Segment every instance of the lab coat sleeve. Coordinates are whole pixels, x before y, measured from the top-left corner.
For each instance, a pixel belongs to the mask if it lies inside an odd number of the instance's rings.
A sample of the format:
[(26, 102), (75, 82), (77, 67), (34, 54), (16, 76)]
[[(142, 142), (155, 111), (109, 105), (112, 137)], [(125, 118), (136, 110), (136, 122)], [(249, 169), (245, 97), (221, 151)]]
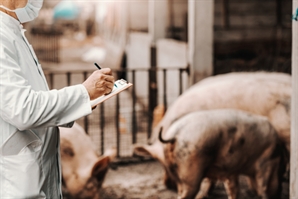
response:
[(73, 124), (74, 126), (74, 121), (66, 124), (59, 125), (59, 127), (70, 128), (72, 128)]
[(57, 126), (69, 123), (92, 112), (88, 92), (82, 84), (66, 87), (60, 90), (38, 91), (33, 90), (31, 84), (30, 86), (18, 63), (17, 53), (14, 52), (14, 48), (8, 48), (3, 41), (0, 53), (0, 110), (2, 119), (13, 125), (20, 130), (30, 129), (38, 127)]

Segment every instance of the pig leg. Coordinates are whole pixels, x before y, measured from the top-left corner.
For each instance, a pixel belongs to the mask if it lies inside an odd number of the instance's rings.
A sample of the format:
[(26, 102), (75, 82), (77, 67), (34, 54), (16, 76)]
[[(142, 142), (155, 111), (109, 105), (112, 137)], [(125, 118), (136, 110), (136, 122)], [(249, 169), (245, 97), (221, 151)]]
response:
[(281, 182), (282, 177), (282, 173), (280, 173), (280, 168), (279, 162), (280, 164), (280, 158), (274, 158), (276, 159), (269, 160), (265, 162), (262, 162), (259, 164), (263, 166), (258, 170), (257, 171), (256, 175), (257, 189), (258, 195), (263, 199), (277, 199), (281, 196), (282, 186), (281, 187), (282, 180)]
[(204, 178), (203, 173), (205, 173), (201, 170), (197, 168), (195, 169), (190, 167), (190, 171), (189, 169), (188, 172), (184, 172), (184, 175), (181, 175), (181, 172), (179, 177), (180, 179), (177, 185), (178, 185), (178, 199), (193, 199), (198, 193), (200, 189), (201, 184)]
[(189, 161), (185, 161), (183, 165), (183, 168), (180, 168), (177, 173), (178, 173), (179, 178), (178, 187), (178, 198), (181, 199), (194, 199), (200, 190), (200, 187), (203, 181), (206, 169), (209, 164), (209, 159), (207, 158), (202, 158), (201, 156), (200, 162)]
[(177, 187), (176, 183), (173, 179), (169, 177), (170, 175), (167, 171), (167, 169), (164, 175), (164, 183), (167, 188), (171, 190), (177, 191)]
[(224, 185), (228, 198), (229, 199), (236, 199), (238, 198), (237, 194), (238, 196), (238, 176), (232, 176), (230, 177), (225, 180), (224, 181)]
[(280, 198), (280, 197), (282, 194), (282, 182), (283, 172), (280, 171), (280, 165), (278, 165), (279, 159), (280, 158), (275, 158), (277, 159), (272, 160), (270, 164), (271, 170), (272, 168), (271, 172), (270, 177), (267, 183), (268, 183), (266, 193), (269, 199), (270, 198), (275, 199)]
[(197, 199), (199, 199), (207, 197), (210, 189), (212, 185), (213, 181), (212, 180), (208, 178), (204, 178), (202, 182), (201, 181), (200, 189), (199, 193), (196, 196)]
[(256, 194), (257, 196), (257, 188), (258, 190), (257, 186), (258, 188), (257, 183), (255, 177), (249, 176), (243, 176), (246, 180), (246, 181), (248, 188), (246, 192), (249, 196), (254, 197)]
[(274, 199), (278, 196), (276, 194), (278, 187), (278, 176), (277, 172), (278, 168), (278, 164), (277, 164), (279, 159), (277, 157), (277, 160), (262, 162), (261, 161), (259, 165), (261, 165), (257, 171), (256, 176), (257, 188), (257, 192), (259, 196), (263, 199), (269, 199), (267, 198)]
[(258, 196), (259, 196), (263, 199), (267, 199), (266, 188), (266, 183), (263, 181), (265, 181), (264, 177), (266, 176), (264, 176), (258, 172), (258, 174), (256, 176), (257, 187), (256, 192), (257, 190)]
[(196, 196), (200, 188), (200, 185), (203, 179), (202, 175), (201, 177), (198, 177), (195, 181), (191, 181), (187, 182), (178, 183), (178, 199), (194, 199)]

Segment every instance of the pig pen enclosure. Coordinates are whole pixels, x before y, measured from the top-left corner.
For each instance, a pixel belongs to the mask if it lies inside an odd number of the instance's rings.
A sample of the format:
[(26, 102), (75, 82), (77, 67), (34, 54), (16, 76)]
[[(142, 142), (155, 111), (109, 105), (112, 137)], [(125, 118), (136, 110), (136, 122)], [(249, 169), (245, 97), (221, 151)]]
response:
[[(167, 189), (163, 183), (164, 169), (160, 163), (151, 159), (138, 158), (133, 156), (132, 151), (134, 143), (146, 144), (150, 136), (152, 128), (158, 118), (162, 116), (162, 107), (157, 106), (161, 104), (166, 108), (186, 89), (189, 76), (189, 71), (185, 65), (180, 68), (171, 68), (154, 70), (144, 69), (114, 70), (116, 78), (124, 78), (132, 82), (134, 86), (105, 102), (96, 108), (91, 115), (77, 121), (85, 130), (91, 138), (99, 154), (103, 154), (109, 147), (115, 147), (117, 151), (117, 158), (108, 172), (100, 192), (101, 199), (168, 199), (177, 198), (177, 193)], [(252, 71), (261, 70), (291, 73), (291, 31), (290, 0), (283, 1), (279, 0), (273, 1), (234, 1), (215, 1), (214, 18), (214, 36), (213, 75), (237, 71)], [(81, 57), (84, 52), (94, 44), (88, 46), (82, 45), (75, 46), (76, 42), (72, 41), (72, 46), (66, 49), (61, 48), (59, 60), (64, 67), (50, 69), (46, 74), (50, 87), (58, 89), (68, 85), (80, 84), (95, 68), (91, 63), (82, 63)], [(174, 23), (171, 29), (172, 38), (187, 42), (187, 26), (179, 27)], [(208, 199), (228, 199), (222, 183), (217, 183), (209, 195)], [(245, 182), (242, 177), (240, 181), (241, 187), (240, 199), (255, 199), (248, 190)], [(289, 179), (285, 178), (283, 182), (283, 199), (289, 199)], [(114, 59), (113, 55), (109, 55), (108, 59)], [(40, 46), (44, 42), (36, 41)], [(154, 114), (155, 106), (161, 109), (156, 109)], [(138, 57), (138, 52), (133, 54)], [(172, 83), (176, 84), (169, 88)], [(148, 50), (144, 48), (138, 50)]]
[[(150, 103), (165, 104), (161, 108), (166, 108), (171, 101), (172, 101), (186, 89), (186, 85), (184, 85), (188, 78), (188, 71), (184, 68), (178, 68), (169, 70), (164, 69), (154, 70), (137, 70), (115, 71), (115, 77), (128, 79), (136, 86), (140, 81), (136, 82), (136, 77), (139, 73), (143, 73), (142, 78), (151, 76), (153, 71), (162, 83), (156, 85), (160, 86), (155, 90), (149, 87), (150, 81), (143, 81), (142, 83), (146, 89), (145, 96), (136, 96), (135, 87), (132, 87), (98, 106), (91, 115), (82, 118), (77, 121), (85, 130), (92, 140), (99, 154), (103, 154), (108, 149), (112, 147), (117, 148), (117, 157), (107, 174), (100, 192), (101, 199), (129, 199), (140, 198), (171, 199), (177, 197), (177, 192), (167, 189), (163, 182), (164, 169), (160, 163), (151, 159), (140, 158), (133, 155), (133, 144), (138, 143), (147, 144), (152, 130), (152, 126), (156, 125), (157, 119), (162, 117), (162, 109), (149, 110), (153, 105)], [(45, 73), (51, 88), (57, 88), (82, 82), (91, 72), (87, 70), (83, 71), (79, 70), (70, 72), (61, 71), (49, 72)], [(223, 184), (218, 182), (211, 190), (208, 198), (225, 199), (227, 198)], [(167, 90), (167, 74), (176, 75), (179, 80), (176, 91), (168, 92), (163, 92)], [(242, 188), (240, 193), (242, 199), (255, 199), (254, 195), (249, 192), (245, 181), (241, 176), (240, 183)], [(283, 186), (283, 199), (289, 198), (288, 191), (288, 179), (284, 179)], [(151, 95), (157, 95), (157, 101), (150, 101)], [(154, 92), (159, 88), (164, 94), (158, 97), (158, 92)]]

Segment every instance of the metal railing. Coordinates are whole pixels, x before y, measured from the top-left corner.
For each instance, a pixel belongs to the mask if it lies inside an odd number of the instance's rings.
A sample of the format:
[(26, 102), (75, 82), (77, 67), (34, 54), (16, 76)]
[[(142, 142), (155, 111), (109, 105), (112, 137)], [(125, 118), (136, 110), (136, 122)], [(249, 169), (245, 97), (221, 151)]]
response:
[[(147, 143), (148, 139), (151, 135), (153, 118), (153, 110), (149, 109), (151, 101), (149, 97), (153, 85), (159, 92), (157, 96), (159, 102), (164, 105), (165, 110), (169, 105), (169, 99), (173, 100), (179, 96), (185, 89), (187, 87), (186, 82), (188, 82), (189, 72), (188, 67), (182, 67), (180, 68), (132, 69), (118, 70), (113, 71), (116, 78), (125, 78), (135, 86), (133, 86), (101, 104), (94, 110), (92, 114), (81, 119), (77, 122), (83, 126), (87, 134), (89, 134), (94, 142), (100, 154), (103, 154), (106, 149), (110, 147), (116, 147), (118, 158), (128, 158), (132, 156), (131, 151), (133, 143)], [(74, 71), (46, 71), (45, 73), (50, 89), (61, 88), (65, 86), (69, 86), (73, 84), (74, 80), (80, 76), (80, 81), (85, 80), (92, 71), (84, 70), (78, 70)], [(175, 91), (174, 94), (168, 91), (169, 86), (168, 84), (169, 80), (176, 82), (177, 87), (171, 89)], [(155, 73), (159, 77), (158, 82), (151, 82), (152, 73)], [(141, 84), (148, 89), (141, 89), (142, 93), (138, 90), (137, 85)], [(123, 119), (126, 127), (123, 127)], [(64, 84), (57, 85), (60, 83), (64, 81)], [(176, 77), (172, 77), (174, 73)], [(169, 72), (172, 75), (169, 77)], [(59, 76), (57, 80), (56, 76)]]

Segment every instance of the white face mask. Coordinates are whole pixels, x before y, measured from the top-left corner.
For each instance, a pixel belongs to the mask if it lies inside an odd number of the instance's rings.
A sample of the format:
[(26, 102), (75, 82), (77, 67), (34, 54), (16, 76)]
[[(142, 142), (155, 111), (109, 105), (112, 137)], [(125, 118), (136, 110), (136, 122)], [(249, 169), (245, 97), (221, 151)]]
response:
[(14, 10), (12, 10), (2, 5), (0, 5), (0, 7), (9, 11), (14, 12), (15, 12), (20, 22), (23, 23), (34, 20), (37, 17), (40, 10), (42, 6), (43, 2), (43, 0), (28, 0), (28, 1), (25, 7), (22, 8), (18, 8)]

